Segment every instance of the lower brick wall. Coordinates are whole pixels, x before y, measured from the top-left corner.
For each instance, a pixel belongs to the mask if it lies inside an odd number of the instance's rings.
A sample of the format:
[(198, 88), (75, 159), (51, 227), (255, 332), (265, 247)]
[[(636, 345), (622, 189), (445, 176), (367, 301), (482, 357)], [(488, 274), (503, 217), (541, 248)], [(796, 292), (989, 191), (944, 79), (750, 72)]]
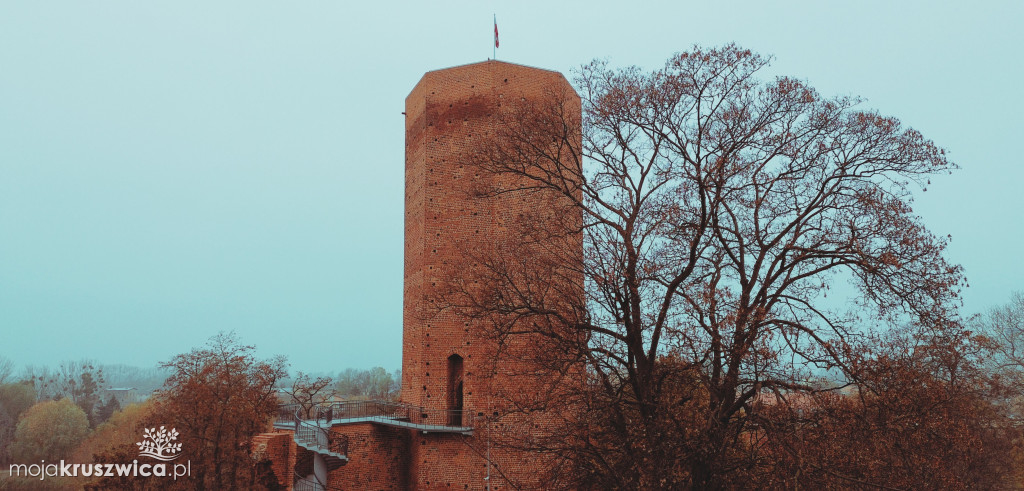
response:
[(411, 490), (467, 490), (480, 491), (487, 490), (498, 491), (522, 489), (543, 489), (543, 483), (547, 481), (548, 462), (539, 454), (500, 447), (498, 442), (492, 442), (489, 453), (486, 430), (478, 427), (474, 436), (469, 437), (456, 434), (429, 434), (413, 433), (411, 451)]
[[(368, 423), (332, 427), (331, 432), (348, 436), (348, 463), (330, 472), (328, 479), (329, 488), (368, 491), (439, 490), (467, 490), (482, 491), (488, 489), (487, 438), (486, 429), (478, 428), (474, 436), (445, 433), (424, 433)], [(501, 448), (495, 441), (490, 452), (490, 490), (539, 489), (544, 481), (544, 462), (540, 456)], [(294, 470), (298, 462), (303, 468), (301, 474), (312, 473), (312, 453), (294, 445), (292, 432), (282, 431), (261, 434), (253, 438), (253, 453), (255, 458), (268, 460), (279, 484), (286, 489), (292, 489)], [(517, 485), (509, 485), (504, 476), (513, 480)]]
[(410, 489), (409, 482), (410, 455), (409, 450), (411, 436), (408, 430), (366, 423), (332, 427), (331, 432), (348, 436), (348, 463), (330, 473), (328, 482), (329, 486), (344, 489), (375, 491), (399, 491)]
[(411, 489), (424, 490), (484, 490), (486, 473), (486, 460), (482, 458), (467, 444), (471, 438), (456, 434), (430, 434), (414, 433), (412, 444), (411, 453), (416, 465), (416, 473), (413, 477), (414, 483)]

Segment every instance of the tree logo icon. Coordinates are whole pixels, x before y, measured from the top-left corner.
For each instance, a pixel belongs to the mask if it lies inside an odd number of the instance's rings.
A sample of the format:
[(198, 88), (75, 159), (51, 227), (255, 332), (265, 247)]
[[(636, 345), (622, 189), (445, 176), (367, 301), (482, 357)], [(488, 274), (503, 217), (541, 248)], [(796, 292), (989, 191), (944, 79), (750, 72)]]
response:
[(180, 457), (182, 443), (171, 443), (176, 440), (179, 433), (173, 428), (168, 431), (164, 426), (160, 426), (159, 431), (155, 428), (147, 428), (144, 432), (144, 441), (135, 443), (140, 449), (139, 455), (150, 457), (163, 461), (171, 461)]

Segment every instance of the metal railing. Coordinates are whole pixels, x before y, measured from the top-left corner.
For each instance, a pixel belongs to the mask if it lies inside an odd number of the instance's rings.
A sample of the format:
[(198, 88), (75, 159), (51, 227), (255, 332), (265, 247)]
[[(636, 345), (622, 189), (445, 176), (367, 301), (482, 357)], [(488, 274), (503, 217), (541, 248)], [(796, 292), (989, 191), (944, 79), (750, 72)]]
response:
[(279, 409), (275, 422), (275, 426), (294, 430), (294, 438), (297, 442), (304, 443), (308, 446), (346, 456), (348, 452), (348, 436), (332, 432), (327, 428), (320, 426), (319, 418), (306, 417), (306, 412), (296, 404), (279, 405)]
[(320, 482), (315, 475), (311, 474), (307, 476), (302, 476), (298, 474), (295, 474), (295, 478), (293, 482), (293, 491), (326, 491), (327, 487), (325, 483)]
[(322, 404), (308, 408), (303, 408), (296, 404), (287, 404), (280, 406), (278, 417), (278, 426), (284, 426), (294, 418), (308, 421), (325, 422), (341, 419), (358, 419), (386, 423), (403, 422), (415, 425), (456, 428), (473, 428), (474, 414), (468, 410), (447, 410), (427, 408), (397, 402), (369, 400), (371, 401), (347, 401)]
[(468, 410), (447, 410), (427, 408), (403, 403), (384, 401), (346, 401), (333, 403), (323, 406), (321, 414), (332, 419), (348, 419), (353, 418), (366, 419), (384, 422), (395, 421), (403, 421), (417, 425), (466, 428), (473, 426), (473, 413)]

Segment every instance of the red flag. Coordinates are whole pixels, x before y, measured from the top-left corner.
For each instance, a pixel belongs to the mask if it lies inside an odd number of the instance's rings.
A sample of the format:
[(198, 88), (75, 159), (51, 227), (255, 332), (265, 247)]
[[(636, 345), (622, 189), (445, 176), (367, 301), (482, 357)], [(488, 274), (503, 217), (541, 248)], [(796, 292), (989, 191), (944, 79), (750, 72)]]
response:
[(495, 16), (494, 27), (494, 40), (495, 48), (499, 47), (499, 37), (498, 28), (496, 22), (496, 18)]

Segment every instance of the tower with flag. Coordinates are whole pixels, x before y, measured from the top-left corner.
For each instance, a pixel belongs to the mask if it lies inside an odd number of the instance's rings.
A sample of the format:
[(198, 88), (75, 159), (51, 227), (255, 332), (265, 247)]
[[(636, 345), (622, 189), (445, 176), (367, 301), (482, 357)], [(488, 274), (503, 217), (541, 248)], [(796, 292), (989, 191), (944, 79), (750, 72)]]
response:
[[(549, 265), (566, 259), (549, 251), (578, 251), (572, 257), (583, 257), (583, 236), (558, 234), (566, 219), (582, 225), (584, 216), (533, 211), (570, 209), (560, 193), (531, 189), (535, 184), (528, 178), (491, 172), (474, 160), (476, 155), (504, 137), (497, 129), (530, 106), (558, 99), (574, 135), (579, 133), (581, 99), (563, 75), (558, 72), (493, 60), (426, 72), (405, 99), (405, 184), (402, 373), (400, 401), (340, 401), (321, 404), (316, 411), (283, 405), (273, 433), (258, 434), (252, 445), (269, 461), (278, 484), (284, 489), (457, 490), (507, 491), (545, 489), (558, 480), (564, 462), (558, 453), (537, 450), (563, 427), (559, 424), (572, 410), (571, 400), (549, 406), (553, 392), (585, 382), (583, 369), (564, 368), (539, 337), (520, 337), (501, 343), (491, 335), (494, 318), (473, 316), (457, 308), (438, 308), (458, 284), (477, 294), (487, 294), (486, 285), (477, 283), (483, 265), (475, 254), (502, 256), (502, 251), (528, 251), (519, 274), (536, 279), (559, 296), (550, 302), (579, 305), (584, 299), (563, 299), (572, 292), (583, 292), (582, 276), (553, 273)], [(503, 189), (509, 192), (479, 194), (470, 190)], [(578, 271), (581, 265), (568, 264), (569, 271)], [(527, 241), (537, 249), (519, 248)], [(495, 17), (495, 49), (499, 43)]]

